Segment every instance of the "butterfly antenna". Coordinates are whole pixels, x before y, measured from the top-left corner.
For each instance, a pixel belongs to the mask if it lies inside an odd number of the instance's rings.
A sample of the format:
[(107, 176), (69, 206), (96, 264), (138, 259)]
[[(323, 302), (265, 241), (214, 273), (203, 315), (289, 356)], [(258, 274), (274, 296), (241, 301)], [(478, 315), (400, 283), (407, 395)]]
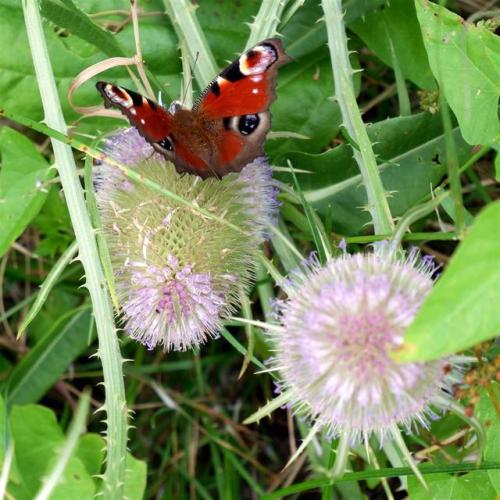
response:
[[(188, 104), (190, 108), (192, 105), (192, 99), (190, 99), (191, 102), (187, 103), (188, 92), (192, 91), (193, 73), (190, 66), (189, 61), (189, 57), (187, 51), (183, 50), (183, 75), (188, 77), (184, 81), (184, 86), (181, 101), (183, 107)], [(197, 52), (193, 64), (193, 71), (196, 66), (199, 56), (199, 52)]]

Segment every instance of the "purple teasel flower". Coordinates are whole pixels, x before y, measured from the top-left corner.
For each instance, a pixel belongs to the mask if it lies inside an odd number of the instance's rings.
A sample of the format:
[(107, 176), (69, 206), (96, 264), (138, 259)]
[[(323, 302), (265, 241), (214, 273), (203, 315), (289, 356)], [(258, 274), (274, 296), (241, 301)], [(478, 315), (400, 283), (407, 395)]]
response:
[(204, 180), (194, 175), (181, 175), (141, 137), (134, 128), (118, 131), (106, 140), (104, 150), (109, 157), (132, 169), (144, 178), (187, 201), (187, 205), (149, 187), (143, 182), (130, 179), (117, 167), (105, 162), (96, 165), (95, 173), (96, 195), (105, 238), (111, 258), (117, 294), (122, 308), (124, 330), (151, 349), (161, 344), (164, 350), (184, 350), (196, 346), (218, 335), (224, 318), (230, 316), (236, 307), (241, 293), (245, 293), (253, 280), (259, 247), (266, 237), (268, 226), (276, 221), (278, 207), (277, 190), (271, 176), (271, 169), (264, 158), (258, 158), (244, 167), (240, 173), (227, 175), (221, 180), (212, 178)]
[(340, 439), (332, 475), (338, 477), (344, 474), (348, 449), (375, 436), (381, 445), (387, 438), (395, 441), (416, 473), (421, 478), (402, 439), (400, 427), (409, 433), (416, 423), (428, 428), (429, 419), (437, 417), (435, 411), (459, 406), (451, 398), (453, 385), (461, 382), (464, 357), (457, 356), (425, 362), (399, 364), (390, 356), (403, 342), (403, 336), (432, 287), (436, 267), (430, 259), (420, 257), (417, 251), (396, 255), (385, 245), (378, 245), (373, 253), (345, 254), (332, 259), (322, 267), (313, 256), (283, 281), (282, 286), (288, 299), (277, 302), (276, 309), (281, 326), (269, 327), (269, 333), (273, 346), (273, 356), (269, 370), (275, 373), (282, 389), (274, 408), (280, 403), (292, 408), (297, 416), (307, 417), (314, 424), (300, 451), (320, 431)]

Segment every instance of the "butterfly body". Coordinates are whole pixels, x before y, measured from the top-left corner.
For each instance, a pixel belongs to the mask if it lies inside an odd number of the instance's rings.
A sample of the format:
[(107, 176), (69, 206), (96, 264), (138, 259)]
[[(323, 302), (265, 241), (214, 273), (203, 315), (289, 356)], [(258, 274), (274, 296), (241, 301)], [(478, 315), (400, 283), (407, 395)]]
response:
[(275, 85), (277, 69), (289, 60), (279, 39), (269, 39), (259, 43), (232, 63), (217, 76), (204, 91), (192, 109), (186, 109), (174, 102), (168, 109), (137, 93), (105, 82), (98, 82), (97, 87), (103, 96), (107, 107), (113, 106), (121, 110), (144, 138), (159, 152), (174, 163), (178, 171), (192, 173), (204, 178), (213, 176), (221, 177), (231, 172), (238, 172), (249, 162), (263, 154), (263, 144), (271, 123), (270, 105), (275, 99)]

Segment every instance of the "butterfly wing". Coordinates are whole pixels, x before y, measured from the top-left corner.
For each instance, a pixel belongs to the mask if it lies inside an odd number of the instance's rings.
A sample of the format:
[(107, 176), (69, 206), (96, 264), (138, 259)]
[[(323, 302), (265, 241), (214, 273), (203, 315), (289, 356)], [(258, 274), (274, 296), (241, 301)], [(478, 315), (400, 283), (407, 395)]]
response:
[(220, 73), (202, 94), (193, 108), (193, 112), (199, 114), (203, 120), (218, 123), (212, 127), (218, 130), (213, 146), (211, 169), (221, 176), (233, 171), (239, 171), (249, 162), (263, 154), (263, 146), (271, 121), (271, 115), (268, 109), (276, 97), (275, 87), (278, 68), (288, 62), (289, 58), (284, 51), (280, 39), (269, 39), (261, 42), (243, 54)]
[(275, 38), (262, 41), (251, 49), (243, 54), (220, 73), (203, 92), (193, 109), (209, 119), (214, 119), (260, 113), (267, 110), (276, 97), (275, 90), (275, 85), (278, 68), (290, 60), (284, 51), (281, 41)]
[(104, 82), (98, 82), (97, 87), (103, 96), (107, 107), (118, 107), (140, 134), (165, 156), (174, 163), (179, 172), (191, 172), (204, 178), (212, 176), (221, 177), (230, 172), (240, 171), (245, 165), (263, 153), (263, 144), (270, 125), (269, 105), (276, 99), (275, 85), (278, 68), (289, 60), (279, 39), (269, 39), (261, 42), (246, 52), (221, 72), (202, 94), (192, 111), (180, 108), (171, 113), (156, 103), (133, 91)]
[(165, 109), (153, 101), (133, 91), (108, 83), (100, 81), (95, 85), (104, 98), (106, 107), (116, 107), (128, 118), (130, 122), (139, 132), (142, 136), (169, 159), (173, 160), (172, 149), (172, 143), (170, 136), (174, 127), (174, 123), (173, 116)]

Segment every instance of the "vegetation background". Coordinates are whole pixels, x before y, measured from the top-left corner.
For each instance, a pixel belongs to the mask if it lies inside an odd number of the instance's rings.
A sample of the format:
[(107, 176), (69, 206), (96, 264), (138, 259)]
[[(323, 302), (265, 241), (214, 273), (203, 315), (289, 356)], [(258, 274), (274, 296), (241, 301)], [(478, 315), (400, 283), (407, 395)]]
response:
[[(123, 484), (111, 484), (125, 468), (124, 491), (127, 498), (279, 498), (289, 495), (299, 498), (430, 498), (397, 456), (375, 447), (370, 462), (362, 448), (351, 456), (352, 472), (333, 486), (327, 474), (336, 441), (317, 439), (288, 469), (282, 469), (308, 431), (308, 424), (281, 408), (255, 426), (240, 423), (274, 395), (270, 374), (255, 375), (270, 350), (260, 329), (228, 322), (220, 340), (207, 343), (201, 350), (167, 354), (149, 350), (118, 332), (123, 363), (125, 399), (131, 415), (126, 462), (123, 448), (125, 408), (119, 405), (122, 365), (111, 336), (108, 352), (101, 337), (98, 358), (94, 316), (75, 242), (75, 235), (49, 140), (52, 131), (36, 125), (44, 116), (23, 15), (36, 5), (32, 0), (0, 0), (0, 106), (5, 117), (0, 124), (0, 311), (1, 333), (0, 372), (2, 388), (0, 423), (2, 427), (0, 491), (8, 498), (92, 498), (105, 481), (107, 497), (120, 498)], [(486, 436), (482, 470), (473, 469), (469, 459), (478, 451), (474, 428), (454, 414), (447, 415), (419, 434), (407, 436), (407, 445), (424, 468), (434, 498), (494, 498), (500, 494), (498, 371), (498, 345), (491, 338), (498, 333), (500, 211), (496, 181), (500, 175), (498, 103), (500, 71), (499, 17), (492, 0), (442, 1), (439, 5), (421, 0), (345, 0), (342, 5), (352, 67), (364, 70), (352, 76), (357, 99), (377, 160), (398, 237), (435, 258), (446, 269), (458, 246), (463, 246), (445, 292), (407, 337), (418, 344), (417, 359), (462, 351), (478, 359), (457, 395), (469, 414), (482, 422)], [(141, 0), (139, 6), (140, 48), (155, 92), (161, 91), (164, 103), (179, 97), (186, 70), (179, 56), (200, 52), (194, 71), (196, 88), (201, 88), (209, 54), (220, 69), (245, 48), (250, 36), (254, 43), (278, 31), (293, 62), (280, 70), (272, 133), (265, 147), (272, 165), (297, 168), (297, 182), (287, 169), (276, 169), (275, 177), (294, 189), (299, 198), (283, 193), (279, 231), (262, 250), (284, 274), (298, 264), (295, 249), (304, 257), (317, 248), (318, 232), (325, 234), (332, 249), (344, 238), (350, 252), (360, 251), (371, 242), (392, 236), (374, 233), (358, 166), (352, 154), (359, 144), (346, 128), (335, 95), (332, 62), (327, 41), (328, 12), (337, 1), (285, 0), (200, 0), (196, 5), (185, 0)], [(91, 145), (94, 139), (125, 122), (98, 116), (81, 118), (67, 99), (71, 82), (83, 70), (110, 57), (131, 57), (137, 52), (129, 1), (120, 0), (40, 0), (43, 28), (63, 112), (73, 141)], [(240, 315), (264, 321), (269, 313), (269, 299), (280, 292), (263, 270)], [(92, 80), (80, 86), (73, 99), (79, 107), (101, 104)], [(105, 72), (105, 79), (134, 89), (134, 83), (123, 66)], [(81, 149), (74, 152), (79, 174), (83, 177), (84, 159)], [(108, 457), (105, 462), (105, 417), (109, 426)], [(104, 387), (103, 372), (110, 374)], [(195, 38), (201, 31), (207, 40)]]

